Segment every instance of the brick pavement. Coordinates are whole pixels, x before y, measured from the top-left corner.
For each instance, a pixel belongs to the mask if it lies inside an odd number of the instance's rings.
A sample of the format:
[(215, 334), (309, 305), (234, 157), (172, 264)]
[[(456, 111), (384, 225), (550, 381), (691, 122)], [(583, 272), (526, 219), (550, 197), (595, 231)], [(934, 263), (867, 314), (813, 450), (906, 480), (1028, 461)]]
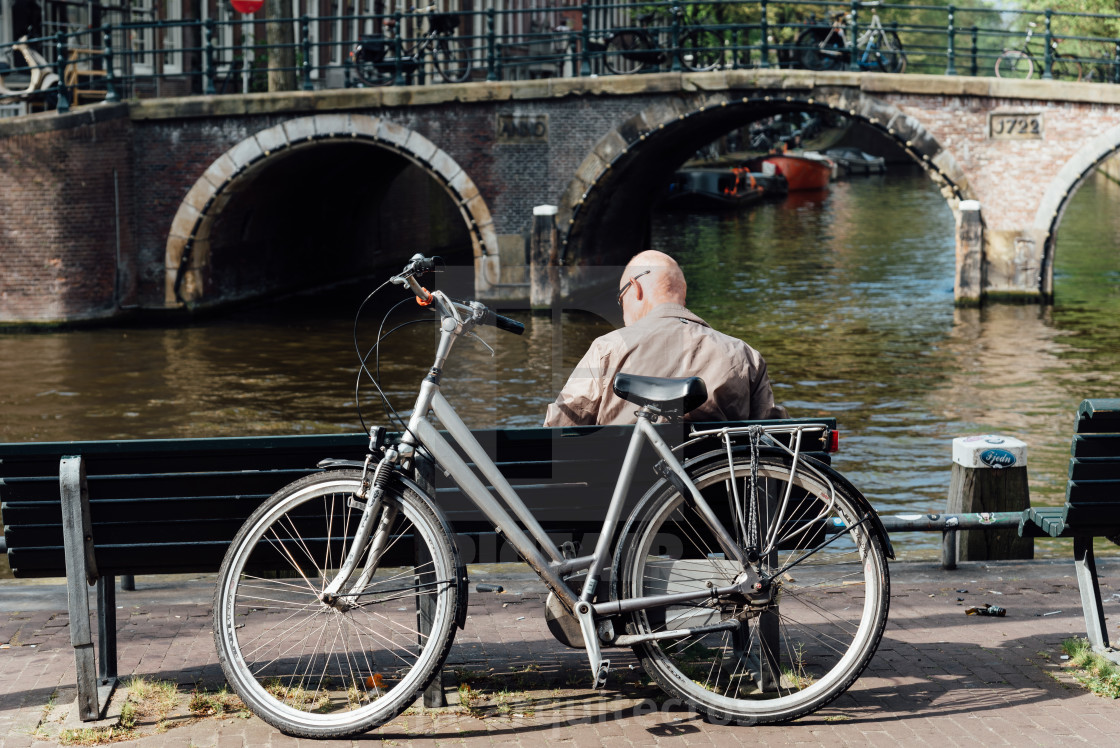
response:
[[(503, 578), (506, 593), (471, 593), (467, 629), (460, 632), (443, 677), (453, 705), (435, 710), (416, 708), (359, 740), (330, 743), (357, 744), (381, 739), (391, 745), (537, 745), (545, 741), (577, 746), (684, 745), (961, 746), (1064, 746), (1072, 743), (1113, 744), (1120, 715), (1120, 703), (1089, 694), (1061, 667), (1061, 640), (1085, 633), (1072, 561), (962, 564), (956, 572), (941, 572), (925, 561), (892, 565), (892, 609), (884, 640), (868, 671), (853, 688), (826, 709), (785, 726), (745, 727), (708, 724), (644, 683), (629, 651), (609, 651), (614, 668), (605, 691), (587, 689), (589, 670), (582, 653), (558, 645), (544, 626), (542, 587), (524, 577)], [(0, 581), (0, 646), (0, 730), (1, 748), (56, 745), (61, 727), (73, 721), (74, 667), (63, 591)], [(179, 683), (183, 703), (196, 684), (215, 685), (222, 681), (211, 639), (209, 611), (210, 579), (140, 578), (137, 591), (118, 593), (120, 672)], [(167, 718), (169, 729), (157, 735), (149, 721), (127, 745), (168, 748), (308, 745), (283, 735), (252, 716), (194, 719), (182, 705)], [(1112, 640), (1120, 640), (1120, 558), (1101, 559), (1102, 591)], [(991, 601), (1008, 609), (1007, 618), (965, 616), (965, 605)], [(457, 698), (463, 681), (473, 686), (466, 701)]]

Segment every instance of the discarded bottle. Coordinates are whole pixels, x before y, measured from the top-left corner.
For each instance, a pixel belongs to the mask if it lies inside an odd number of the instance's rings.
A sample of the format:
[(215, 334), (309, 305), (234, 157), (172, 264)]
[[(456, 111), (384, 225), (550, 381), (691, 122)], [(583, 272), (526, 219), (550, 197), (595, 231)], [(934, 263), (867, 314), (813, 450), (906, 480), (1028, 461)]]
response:
[(1006, 616), (1006, 610), (999, 606), (987, 604), (982, 604), (984, 605), (967, 608), (965, 612), (969, 615), (991, 616), (1002, 617)]

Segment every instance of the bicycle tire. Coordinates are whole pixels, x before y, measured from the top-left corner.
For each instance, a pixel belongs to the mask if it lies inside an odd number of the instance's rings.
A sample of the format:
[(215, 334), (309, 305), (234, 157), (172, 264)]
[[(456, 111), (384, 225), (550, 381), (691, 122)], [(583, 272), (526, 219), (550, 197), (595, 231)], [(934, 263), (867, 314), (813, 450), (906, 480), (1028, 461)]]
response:
[[(451, 646), (463, 599), (459, 557), (446, 523), (428, 501), (403, 485), (390, 484), (384, 492), (382, 513), (392, 525), (376, 572), (357, 593), (340, 595), (357, 603), (347, 610), (329, 606), (319, 597), (346, 551), (362, 511), (351, 506), (361, 486), (361, 471), (337, 470), (306, 476), (275, 493), (250, 516), (236, 536), (221, 565), (214, 603), (214, 633), (219, 661), (230, 685), (256, 715), (287, 734), (313, 738), (338, 738), (356, 734), (390, 720), (413, 703), (436, 676)], [(417, 619), (422, 614), (431, 620), (429, 634), (420, 633)], [(350, 578), (355, 587), (361, 582), (361, 568)]]
[(1055, 53), (1052, 60), (1051, 69), (1051, 73), (1052, 79), (1066, 81), (1077, 82), (1082, 79), (1082, 66), (1077, 57), (1060, 53)]
[[(751, 611), (745, 597), (710, 599), (633, 613), (626, 629), (634, 635), (739, 622), (735, 629), (640, 642), (633, 647), (646, 670), (664, 690), (714, 719), (753, 724), (784, 722), (815, 711), (841, 695), (864, 671), (882, 638), (889, 608), (889, 574), (882, 539), (867, 518), (874, 513), (864, 498), (841, 476), (817, 461), (801, 457), (784, 518), (763, 500), (756, 501), (760, 528), (771, 522), (763, 536), (781, 539), (776, 548), (758, 560), (756, 568), (777, 578), (770, 600)], [(648, 492), (632, 516), (622, 537), (619, 598), (731, 585), (744, 569), (723, 552), (695, 508), (664, 480)], [(733, 510), (732, 481), (744, 500), (749, 492), (750, 456), (736, 457), (733, 478), (725, 455), (714, 454), (688, 472), (726, 527)], [(787, 457), (762, 455), (757, 465), (759, 485), (779, 497), (790, 483), (790, 461)], [(739, 523), (736, 541), (750, 550)], [(754, 571), (747, 571), (748, 582), (759, 578)], [(831, 534), (832, 544), (818, 547)]]
[(393, 70), (386, 68), (385, 63), (377, 63), (362, 61), (355, 61), (354, 65), (355, 75), (363, 84), (375, 87), (389, 85), (393, 82)]
[(653, 44), (647, 35), (635, 30), (623, 30), (613, 34), (607, 42), (604, 54), (604, 65), (611, 73), (621, 75), (638, 73), (650, 67), (650, 62), (642, 58), (657, 54), (654, 50)]
[(896, 32), (892, 31), (885, 31), (880, 38), (881, 45), (877, 51), (877, 62), (882, 72), (900, 74), (904, 72), (906, 64), (906, 59), (901, 42)]
[(842, 69), (847, 66), (848, 56), (842, 38), (837, 34), (829, 35), (829, 29), (811, 29), (802, 33), (798, 38), (796, 45), (800, 50), (800, 57), (803, 68), (815, 71), (829, 71)]
[(997, 59), (995, 65), (995, 77), (1011, 79), (1031, 79), (1034, 69), (1034, 63), (1030, 56), (1018, 50), (1004, 50)]
[(460, 83), (466, 81), (470, 76), (473, 66), (473, 62), (470, 48), (466, 41), (460, 38), (452, 36), (442, 36), (437, 41), (434, 52), (435, 66), (441, 77), (447, 83)]
[(725, 50), (723, 34), (719, 31), (704, 29), (693, 29), (682, 34), (680, 38), (678, 54), (682, 67), (687, 71), (698, 72), (715, 70), (721, 67)]

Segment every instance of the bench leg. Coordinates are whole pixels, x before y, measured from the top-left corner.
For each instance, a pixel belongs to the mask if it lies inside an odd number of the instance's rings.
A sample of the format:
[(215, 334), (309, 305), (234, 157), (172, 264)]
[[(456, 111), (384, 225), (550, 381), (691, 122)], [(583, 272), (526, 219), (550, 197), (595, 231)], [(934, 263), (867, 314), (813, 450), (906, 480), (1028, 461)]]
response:
[(1087, 637), (1093, 650), (1101, 652), (1109, 648), (1109, 640), (1102, 606), (1093, 550), (1093, 536), (1075, 536), (1074, 541), (1074, 551), (1076, 572), (1086, 625)]
[(59, 471), (63, 522), (64, 553), (66, 558), (68, 610), (72, 646), (75, 652), (77, 697), (78, 714), (82, 722), (100, 719), (102, 707), (108, 700), (99, 700), (96, 657), (92, 640), (87, 582), (97, 578), (99, 585), (104, 581), (98, 577), (93, 562), (88, 498), (84, 462), (80, 456), (62, 458)]
[(117, 651), (115, 589), (115, 578), (102, 576), (97, 581), (98, 609), (98, 640), (99, 646), (98, 691), (99, 703), (107, 705), (118, 680), (117, 667)]

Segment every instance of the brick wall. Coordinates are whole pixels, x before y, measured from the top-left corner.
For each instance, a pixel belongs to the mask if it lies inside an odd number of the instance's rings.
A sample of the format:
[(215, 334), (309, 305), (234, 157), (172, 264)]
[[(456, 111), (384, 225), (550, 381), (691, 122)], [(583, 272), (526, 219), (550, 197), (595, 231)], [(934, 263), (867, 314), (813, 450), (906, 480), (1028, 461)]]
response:
[(77, 114), (54, 118), (55, 127), (38, 131), (11, 126), (0, 140), (0, 320), (37, 323), (103, 318), (116, 314), (120, 305), (128, 304), (135, 272), (131, 225), (132, 185), (130, 169), (131, 128), (123, 107), (116, 112), (104, 110), (99, 120)]

